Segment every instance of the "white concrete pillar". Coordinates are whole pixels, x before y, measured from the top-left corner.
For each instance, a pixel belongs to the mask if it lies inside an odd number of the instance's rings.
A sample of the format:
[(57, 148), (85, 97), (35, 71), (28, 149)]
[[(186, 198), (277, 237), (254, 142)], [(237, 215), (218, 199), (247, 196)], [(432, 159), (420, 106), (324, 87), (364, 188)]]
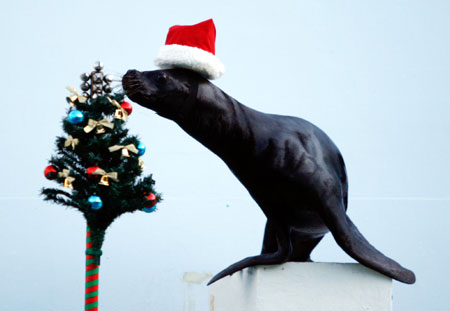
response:
[(210, 311), (361, 311), (392, 311), (392, 280), (385, 276), (358, 264), (320, 263), (286, 263), (278, 266), (261, 266), (245, 269), (221, 280), (209, 286)]

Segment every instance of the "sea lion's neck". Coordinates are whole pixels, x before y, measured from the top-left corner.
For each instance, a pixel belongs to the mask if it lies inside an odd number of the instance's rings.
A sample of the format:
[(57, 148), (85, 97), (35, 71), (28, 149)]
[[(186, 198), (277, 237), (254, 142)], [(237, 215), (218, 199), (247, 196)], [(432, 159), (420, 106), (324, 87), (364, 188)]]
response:
[(230, 152), (230, 151), (254, 140), (253, 130), (249, 124), (248, 120), (253, 114), (257, 112), (243, 105), (233, 98), (211, 83), (199, 83), (196, 93), (191, 95), (194, 96), (187, 99), (184, 106), (180, 108), (178, 115), (173, 118), (186, 132), (198, 140), (213, 152), (221, 154)]

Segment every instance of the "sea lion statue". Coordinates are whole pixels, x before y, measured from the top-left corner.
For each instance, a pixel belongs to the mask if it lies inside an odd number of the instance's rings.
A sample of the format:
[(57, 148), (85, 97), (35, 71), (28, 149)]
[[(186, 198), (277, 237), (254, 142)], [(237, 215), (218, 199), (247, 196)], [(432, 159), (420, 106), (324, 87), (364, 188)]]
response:
[(171, 69), (141, 72), (130, 69), (122, 79), (123, 87), (130, 99), (177, 123), (182, 129), (221, 158), (248, 191), (267, 217), (262, 250), (260, 255), (248, 257), (230, 266), (213, 277), (208, 285), (235, 272), (250, 266), (279, 264), (290, 261), (299, 262), (310, 261), (310, 253), (327, 232), (331, 232), (338, 245), (349, 255), (362, 264), (389, 277), (404, 283), (411, 284), (415, 282), (415, 274), (381, 253), (366, 240), (346, 214), (348, 198), (348, 185), (345, 165), (342, 155), (328, 136), (316, 126), (301, 118), (263, 113), (243, 105), (197, 73), (186, 69)]

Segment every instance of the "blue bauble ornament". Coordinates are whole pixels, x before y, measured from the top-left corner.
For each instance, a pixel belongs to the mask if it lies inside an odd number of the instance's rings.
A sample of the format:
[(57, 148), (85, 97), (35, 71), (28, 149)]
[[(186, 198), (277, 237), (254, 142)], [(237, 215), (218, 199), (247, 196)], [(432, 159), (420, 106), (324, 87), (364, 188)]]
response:
[(145, 153), (146, 149), (145, 145), (141, 142), (139, 142), (137, 147), (138, 151), (138, 155), (141, 156)]
[(141, 210), (147, 213), (150, 213), (155, 211), (156, 209), (156, 203), (154, 206), (150, 207), (141, 208), (143, 209)]
[(100, 197), (96, 195), (91, 195), (88, 199), (88, 201), (91, 205), (91, 209), (95, 210), (99, 210), (102, 206), (102, 201)]
[(79, 110), (74, 110), (70, 112), (68, 116), (68, 122), (72, 124), (77, 124), (82, 122), (84, 118), (84, 113)]

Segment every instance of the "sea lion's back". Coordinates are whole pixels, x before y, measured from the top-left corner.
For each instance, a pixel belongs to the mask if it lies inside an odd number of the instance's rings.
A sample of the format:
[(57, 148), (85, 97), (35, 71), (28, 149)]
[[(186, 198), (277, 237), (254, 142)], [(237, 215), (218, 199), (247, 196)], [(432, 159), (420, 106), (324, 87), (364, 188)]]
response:
[(259, 122), (261, 127), (260, 133), (260, 149), (262, 155), (269, 155), (273, 162), (273, 167), (277, 167), (292, 172), (296, 171), (306, 174), (313, 174), (319, 171), (326, 171), (331, 175), (336, 176), (342, 181), (346, 180), (346, 170), (343, 158), (338, 148), (327, 134), (314, 124), (304, 119), (292, 116), (288, 116), (271, 114), (264, 114)]

